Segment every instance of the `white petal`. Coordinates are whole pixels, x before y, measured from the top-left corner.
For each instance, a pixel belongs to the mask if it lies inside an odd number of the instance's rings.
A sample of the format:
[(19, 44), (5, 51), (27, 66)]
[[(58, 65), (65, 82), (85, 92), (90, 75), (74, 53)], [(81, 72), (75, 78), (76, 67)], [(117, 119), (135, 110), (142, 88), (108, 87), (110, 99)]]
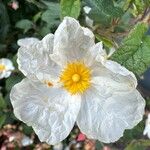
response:
[(103, 45), (102, 42), (98, 42), (100, 43), (97, 43), (94, 45), (93, 46), (86, 54), (85, 58), (84, 59), (85, 64), (88, 66), (90, 66), (94, 64), (95, 65), (96, 60), (97, 62), (101, 62), (106, 61), (107, 57), (107, 54), (105, 49), (103, 49)]
[(64, 57), (67, 61), (71, 61), (80, 60), (84, 57), (86, 52), (94, 45), (94, 40), (93, 35), (91, 39), (91, 33), (89, 36), (89, 32), (92, 32), (90, 31), (89, 30), (87, 35), (87, 30), (89, 29), (84, 30), (80, 25), (78, 21), (70, 17), (65, 17), (63, 21), (59, 26), (55, 33), (54, 42), (54, 49), (53, 53), (58, 55), (60, 61), (64, 60)]
[(83, 8), (85, 13), (88, 14), (89, 14), (89, 13), (91, 10), (91, 8), (87, 6), (84, 6)]
[(85, 35), (90, 37), (91, 39), (95, 40), (95, 37), (92, 31), (89, 29), (85, 27), (82, 27), (83, 30)]
[(110, 48), (108, 56), (109, 59), (116, 50), (113, 46), (112, 48)]
[[(85, 18), (86, 25), (92, 28), (93, 28), (93, 22), (95, 22), (86, 15)], [(85, 6), (86, 7), (83, 7), (84, 12), (86, 13), (84, 14), (89, 14), (91, 10), (91, 8), (87, 6)]]
[(6, 58), (1, 58), (0, 60), (0, 64), (6, 65), (5, 66), (7, 71), (8, 69), (9, 71), (12, 70), (10, 71), (14, 70), (14, 67), (12, 61)]
[(94, 21), (87, 16), (85, 16), (85, 21), (87, 26), (93, 28)]
[(24, 135), (21, 141), (22, 146), (28, 146), (32, 144), (33, 144), (33, 140), (28, 137), (29, 136)]
[(150, 114), (148, 114), (148, 118), (146, 120), (145, 124), (145, 128), (143, 132), (143, 135), (147, 135), (149, 139), (150, 137)]
[(132, 91), (119, 93), (115, 93), (110, 97), (106, 98), (99, 94), (98, 90), (91, 89), (91, 91), (89, 90), (82, 98), (82, 103), (80, 112), (78, 116), (77, 123), (82, 132), (88, 136), (90, 138), (97, 139), (105, 143), (115, 142), (116, 141), (122, 136), (125, 129), (130, 129), (132, 128), (140, 122), (144, 113), (144, 108), (145, 104), (144, 100), (136, 89)]
[(18, 45), (22, 47), (30, 47), (30, 45), (31, 45), (38, 42), (40, 40), (38, 39), (33, 37), (29, 37), (27, 38), (19, 39), (17, 42)]
[(104, 96), (108, 95), (108, 96), (115, 92), (128, 91), (136, 88), (137, 86), (137, 80), (134, 74), (128, 70), (124, 67), (117, 63), (109, 60), (108, 60), (103, 63), (103, 64), (99, 62), (98, 64), (97, 62), (91, 66), (92, 70), (93, 70), (92, 75), (93, 76), (92, 79), (93, 86), (98, 89), (100, 93)]
[(52, 54), (53, 52), (53, 47), (54, 35), (53, 34), (49, 34), (47, 35), (43, 38), (41, 42), (42, 42), (43, 50), (49, 52), (49, 54)]
[(63, 150), (63, 144), (61, 143), (59, 143), (53, 146), (53, 150)]
[(18, 118), (27, 124), (27, 125), (32, 126), (39, 138), (42, 142), (46, 142), (49, 144), (54, 144), (58, 143), (67, 137), (73, 127), (77, 117), (80, 107), (80, 102), (81, 104), (80, 97), (78, 96), (74, 96), (70, 95), (65, 91), (62, 89), (53, 88), (53, 87), (49, 88), (38, 82), (33, 82), (27, 79), (24, 79), (23, 81), (14, 86), (11, 92), (10, 97), (12, 104), (14, 108), (14, 112), (17, 118)]
[(109, 60), (107, 60), (103, 65), (108, 69), (114, 73), (116, 74), (120, 74), (120, 75), (128, 77), (128, 78), (131, 82), (131, 79), (134, 83), (135, 87), (137, 86), (137, 80), (135, 76), (132, 72), (128, 70), (123, 66), (122, 66), (116, 62)]
[(36, 80), (37, 78), (43, 82), (45, 82), (45, 80), (51, 80), (53, 77), (54, 79), (58, 77), (60, 67), (50, 59), (49, 55), (52, 53), (53, 49), (53, 34), (48, 34), (48, 35), (44, 37), (42, 41), (37, 42), (27, 47), (20, 47), (18, 53), (18, 58), (17, 63), (18, 61), (19, 68), (23, 73), (23, 74), (29, 78)]

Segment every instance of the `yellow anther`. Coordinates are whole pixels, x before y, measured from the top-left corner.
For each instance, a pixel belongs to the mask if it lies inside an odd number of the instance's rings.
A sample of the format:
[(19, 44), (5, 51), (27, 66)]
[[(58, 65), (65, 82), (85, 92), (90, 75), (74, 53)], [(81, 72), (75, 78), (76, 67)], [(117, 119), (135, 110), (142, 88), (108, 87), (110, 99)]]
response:
[(0, 72), (4, 71), (6, 69), (5, 65), (1, 64), (0, 65)]
[(90, 84), (91, 78), (91, 72), (90, 68), (87, 67), (84, 63), (80, 62), (74, 62), (72, 63), (68, 63), (67, 65), (62, 72), (60, 76), (60, 82), (62, 82), (63, 86), (66, 90), (72, 94), (82, 93), (87, 89), (90, 87), (91, 83)]
[(79, 74), (75, 74), (72, 76), (72, 80), (75, 82), (81, 81), (80, 80), (80, 75)]

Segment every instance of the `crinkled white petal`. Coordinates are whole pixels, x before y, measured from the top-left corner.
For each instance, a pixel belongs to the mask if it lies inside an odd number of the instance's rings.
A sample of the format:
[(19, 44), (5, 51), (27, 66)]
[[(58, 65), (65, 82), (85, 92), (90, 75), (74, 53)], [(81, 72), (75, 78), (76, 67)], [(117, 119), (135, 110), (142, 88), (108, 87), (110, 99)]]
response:
[(0, 79), (9, 77), (10, 76), (12, 71), (15, 69), (12, 62), (10, 62), (12, 61), (6, 58), (1, 58), (0, 60), (0, 64), (5, 66), (5, 71), (4, 69), (1, 73), (0, 71)]
[(103, 43), (101, 42), (94, 44), (92, 48), (88, 51), (87, 52), (85, 58), (84, 56), (84, 61), (87, 66), (90, 66), (94, 64), (95, 67), (95, 63), (98, 62), (102, 63), (106, 62), (106, 61), (108, 58), (108, 54), (107, 54), (105, 49), (103, 47)]
[[(137, 85), (137, 80), (135, 76), (132, 72), (128, 70), (123, 66), (122, 66), (116, 62), (112, 61), (113, 60), (108, 60), (108, 57), (114, 52), (110, 52), (107, 56), (107, 54), (104, 48), (103, 50), (103, 46), (102, 42), (98, 42), (100, 43), (95, 44), (92, 48), (88, 54), (88, 59), (90, 56), (90, 60), (89, 62), (86, 56), (85, 61), (89, 66), (90, 66), (93, 71), (93, 76), (98, 76), (103, 77), (101, 76), (105, 77), (107, 76), (109, 78), (116, 78), (116, 80), (121, 77), (126, 78), (128, 83), (128, 80), (132, 82), (133, 82), (135, 89)], [(111, 50), (114, 51), (114, 50), (115, 49)]]
[(132, 128), (139, 123), (142, 119), (144, 112), (145, 103), (144, 100), (138, 91), (135, 89), (131, 91), (116, 93), (112, 94), (111, 96), (107, 98), (100, 94), (98, 90), (90, 88), (92, 89), (89, 90), (83, 95), (82, 100), (81, 109), (78, 116), (77, 123), (81, 131), (85, 134), (90, 138), (97, 139), (105, 143), (115, 142), (116, 141), (122, 136), (125, 129), (130, 129)]
[[(124, 67), (113, 61), (105, 59), (107, 55), (103, 49), (101, 44), (99, 42), (94, 48), (90, 50), (91, 54), (91, 58), (88, 65), (89, 65), (92, 72), (91, 84), (92, 88), (85, 93), (82, 98), (82, 105), (80, 113), (78, 119), (78, 124), (81, 131), (91, 138), (95, 139), (99, 139), (101, 141), (106, 143), (113, 142), (117, 140), (122, 136), (125, 129), (129, 129), (136, 125), (142, 118), (144, 111), (145, 104), (144, 100), (140, 94), (136, 89), (137, 81), (133, 73), (128, 70)], [(88, 117), (84, 119), (83, 114), (87, 114)]]
[(13, 87), (11, 92), (10, 97), (14, 110), (15, 116), (19, 119), (26, 123), (27, 125), (32, 126), (39, 138), (42, 142), (46, 142), (49, 144), (56, 144), (58, 143), (67, 137), (73, 127), (79, 111), (81, 102), (80, 96), (73, 96), (68, 93), (62, 89), (54, 88), (52, 87), (48, 88), (43, 84), (39, 82), (33, 82), (27, 79), (24, 79), (24, 80)]
[(82, 27), (83, 30), (85, 35), (91, 37), (89, 38), (93, 39), (94, 42), (95, 38), (95, 37), (92, 31), (85, 27)]
[[(63, 21), (59, 26), (55, 33), (54, 42), (54, 50), (53, 52), (55, 56), (60, 57), (56, 60), (64, 61), (64, 59), (68, 62), (73, 61), (80, 60), (84, 57), (86, 52), (94, 45), (94, 39), (92, 33), (87, 29), (81, 27), (78, 21), (70, 17), (65, 17)], [(55, 59), (56, 63), (58, 63)]]
[(135, 76), (132, 72), (128, 70), (123, 66), (122, 66), (116, 62), (109, 60), (108, 60), (104, 63), (103, 64), (104, 66), (113, 73), (119, 76), (119, 75), (124, 76), (128, 78), (128, 80), (133, 82), (135, 89), (137, 86), (137, 80)]
[(145, 124), (145, 128), (143, 132), (143, 135), (147, 135), (149, 139), (150, 137), (150, 114), (148, 114), (148, 118), (146, 120)]
[(116, 50), (113, 46), (112, 48), (110, 48), (108, 55), (108, 57), (109, 59)]
[(84, 6), (83, 9), (86, 14), (90, 14), (89, 13), (91, 10), (91, 8), (87, 6)]
[(39, 39), (32, 37), (26, 37), (28, 38), (23, 38), (18, 40), (17, 43), (19, 46), (24, 47), (30, 47), (30, 45), (31, 45), (38, 42), (39, 40)]
[(87, 26), (93, 28), (94, 21), (87, 16), (85, 16), (85, 21)]
[[(85, 17), (85, 21), (86, 25), (92, 28), (93, 28), (93, 22), (95, 22), (86, 15)], [(83, 9), (85, 13), (85, 14), (89, 14), (91, 10), (91, 8), (87, 6), (84, 6)]]
[(27, 47), (20, 47), (18, 53), (18, 60), (17, 60), (19, 68), (23, 73), (23, 74), (29, 78), (34, 80), (38, 79), (42, 81), (43, 82), (51, 81), (52, 83), (52, 80), (56, 80), (57, 77), (58, 79), (59, 70), (60, 72), (60, 67), (55, 63), (51, 60), (49, 55), (53, 52), (53, 38), (54, 38), (53, 34), (49, 34), (43, 38), (42, 41), (39, 41)]
[(136, 88), (137, 86), (137, 80), (134, 74), (128, 70), (127, 69), (116, 62), (109, 60), (104, 61), (106, 62), (99, 62), (93, 61), (93, 63), (91, 66), (92, 73), (92, 77), (91, 81), (93, 84), (93, 86), (99, 90), (99, 92), (106, 96), (108, 95), (108, 96), (112, 94), (112, 92), (118, 92), (131, 90)]
[[(137, 81), (133, 73), (129, 71), (123, 67), (116, 63), (115, 62), (116, 67), (117, 68), (113, 69), (109, 65), (109, 69), (107, 68), (101, 64), (100, 63), (96, 66), (95, 64), (95, 68), (93, 68), (91, 83), (92, 83), (94, 88), (96, 88), (99, 92), (99, 93), (103, 95), (103, 97), (108, 97), (112, 95), (114, 93), (122, 92), (131, 91), (136, 88), (137, 84)], [(114, 62), (111, 63), (114, 64)], [(110, 68), (112, 69), (110, 70), (109, 70)], [(117, 67), (118, 65), (118, 69)]]

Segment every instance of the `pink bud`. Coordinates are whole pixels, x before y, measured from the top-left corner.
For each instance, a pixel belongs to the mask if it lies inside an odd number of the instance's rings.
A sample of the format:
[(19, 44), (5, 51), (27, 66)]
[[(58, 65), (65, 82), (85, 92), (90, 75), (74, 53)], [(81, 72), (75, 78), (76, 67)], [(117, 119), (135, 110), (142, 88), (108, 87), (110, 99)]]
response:
[(19, 7), (19, 5), (17, 1), (13, 1), (11, 5), (11, 7), (15, 10), (17, 10)]
[(84, 134), (80, 133), (77, 138), (77, 140), (78, 142), (83, 141), (87, 138), (86, 137)]
[(107, 146), (105, 146), (104, 145), (103, 150), (111, 150), (111, 148)]

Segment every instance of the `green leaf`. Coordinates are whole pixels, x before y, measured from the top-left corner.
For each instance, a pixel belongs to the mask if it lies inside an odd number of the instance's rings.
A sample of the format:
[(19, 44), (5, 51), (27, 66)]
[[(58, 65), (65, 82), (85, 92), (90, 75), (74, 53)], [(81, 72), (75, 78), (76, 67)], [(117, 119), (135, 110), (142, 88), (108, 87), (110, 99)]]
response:
[(103, 143), (99, 142), (101, 141), (96, 141), (95, 147), (96, 145), (96, 150), (102, 150), (103, 148)]
[(51, 28), (51, 27), (56, 26), (60, 23), (60, 7), (59, 3), (50, 2), (47, 4), (48, 8), (46, 11), (44, 11), (41, 17), (41, 19), (47, 23), (47, 26)]
[(146, 147), (150, 146), (150, 140), (146, 140), (140, 139), (142, 140), (134, 140), (124, 149), (127, 150), (145, 150), (146, 148)]
[(1, 93), (0, 96), (0, 108), (3, 109), (7, 107), (7, 105)]
[(0, 128), (2, 128), (3, 124), (4, 124), (6, 119), (6, 115), (2, 115), (1, 117), (0, 115)]
[(76, 19), (79, 17), (81, 8), (81, 4), (80, 0), (61, 0), (61, 16), (63, 20), (63, 17), (67, 16), (74, 17)]
[(103, 36), (99, 34), (95, 34), (96, 38), (98, 41), (102, 41), (105, 46), (109, 48), (110, 48), (114, 47), (114, 43), (109, 39), (108, 38)]
[(18, 21), (15, 26), (18, 28), (25, 30), (23, 31), (26, 32), (31, 29), (33, 28), (33, 24), (32, 21), (31, 21), (27, 19), (23, 19), (19, 21)]
[(9, 23), (9, 17), (7, 11), (7, 10), (4, 4), (0, 1), (0, 40), (1, 42), (4, 41), (4, 40), (6, 37), (9, 31), (10, 24)]
[(138, 75), (140, 75), (146, 71), (150, 66), (150, 36), (145, 34), (147, 30), (147, 25), (143, 23), (139, 23), (141, 24), (136, 25), (134, 29), (129, 33), (128, 37), (124, 39), (119, 49), (112, 55), (111, 59), (118, 62), (119, 63), (124, 66), (131, 71)]
[(36, 23), (41, 17), (42, 12), (38, 12), (33, 18), (34, 23)]
[(12, 88), (12, 87), (23, 79), (23, 75), (18, 73), (14, 74), (12, 74), (6, 81), (6, 90), (9, 92)]
[(32, 136), (30, 135), (34, 132), (33, 131), (32, 127), (27, 126), (26, 124), (22, 123), (23, 130), (23, 134), (24, 133), (29, 136)]
[(113, 1), (111, 0), (85, 0), (86, 4), (92, 8), (89, 14), (89, 17), (95, 21), (99, 23), (107, 24), (111, 22), (111, 19), (116, 18), (120, 18), (123, 14), (123, 10), (119, 7), (115, 7)]
[(128, 143), (135, 139), (138, 139), (142, 137), (140, 136), (144, 133), (143, 132), (145, 126), (145, 122), (144, 118), (141, 122), (132, 129), (125, 130), (124, 135), (120, 140), (122, 143)]
[(39, 32), (42, 37), (43, 37), (49, 33), (51, 33), (51, 31), (49, 27), (47, 26), (43, 26), (40, 30)]

